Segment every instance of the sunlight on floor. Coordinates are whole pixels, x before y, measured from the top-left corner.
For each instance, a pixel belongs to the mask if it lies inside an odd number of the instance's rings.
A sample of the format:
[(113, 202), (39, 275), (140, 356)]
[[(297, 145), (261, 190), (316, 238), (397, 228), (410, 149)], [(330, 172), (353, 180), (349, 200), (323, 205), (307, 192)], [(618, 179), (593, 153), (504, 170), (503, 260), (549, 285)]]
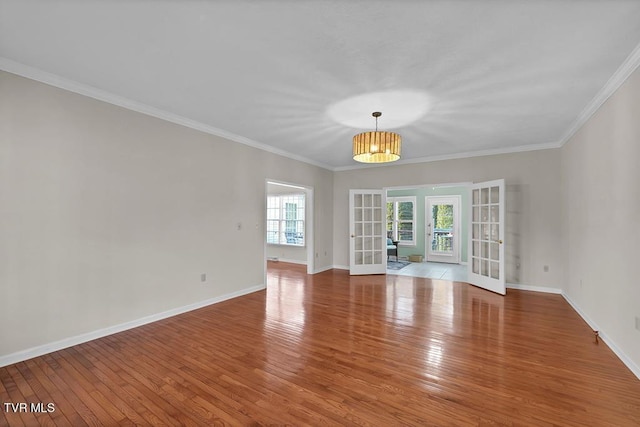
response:
[(458, 264), (437, 263), (431, 262), (423, 262), (421, 263), (411, 263), (405, 267), (399, 270), (387, 270), (387, 274), (408, 276), (456, 281), (467, 281), (467, 266)]

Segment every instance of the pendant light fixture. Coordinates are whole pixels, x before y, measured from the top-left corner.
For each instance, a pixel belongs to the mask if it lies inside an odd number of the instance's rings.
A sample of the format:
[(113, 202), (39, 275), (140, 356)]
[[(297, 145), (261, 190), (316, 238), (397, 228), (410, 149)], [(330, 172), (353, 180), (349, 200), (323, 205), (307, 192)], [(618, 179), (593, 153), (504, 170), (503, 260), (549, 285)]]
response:
[(359, 162), (366, 163), (384, 163), (396, 161), (400, 158), (401, 148), (401, 136), (397, 133), (382, 131), (378, 131), (378, 118), (383, 114), (380, 112), (373, 112), (371, 116), (375, 117), (376, 125), (376, 130), (358, 134), (353, 137), (353, 159)]

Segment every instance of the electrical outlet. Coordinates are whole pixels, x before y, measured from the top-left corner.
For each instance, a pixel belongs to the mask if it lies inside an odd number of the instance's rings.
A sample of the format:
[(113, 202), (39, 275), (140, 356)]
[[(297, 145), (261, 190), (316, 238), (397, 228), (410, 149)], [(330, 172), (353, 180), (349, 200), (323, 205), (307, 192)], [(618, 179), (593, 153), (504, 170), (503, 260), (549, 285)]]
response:
[(640, 317), (636, 316), (635, 319), (635, 328), (640, 331)]
[(549, 272), (549, 267), (548, 265), (544, 265), (543, 268), (544, 272)]
[(206, 275), (207, 277), (206, 273), (202, 273), (200, 277), (200, 281), (202, 282), (206, 282), (207, 279)]

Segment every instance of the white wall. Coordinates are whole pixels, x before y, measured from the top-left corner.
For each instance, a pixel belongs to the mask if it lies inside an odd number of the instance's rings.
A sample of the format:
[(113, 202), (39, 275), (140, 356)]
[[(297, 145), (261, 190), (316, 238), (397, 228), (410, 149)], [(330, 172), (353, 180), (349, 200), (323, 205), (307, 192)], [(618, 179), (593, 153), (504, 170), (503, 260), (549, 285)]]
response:
[(623, 356), (635, 366), (634, 372), (640, 378), (640, 330), (635, 329), (636, 317), (640, 317), (640, 289), (638, 267), (640, 248), (640, 70), (636, 70), (562, 149), (562, 191), (565, 197), (563, 220), (564, 239), (565, 293), (574, 304)]
[[(348, 201), (348, 190), (359, 188), (365, 189), (429, 184), (485, 181), (502, 178), (506, 180), (506, 260), (506, 278), (508, 283), (561, 289), (563, 270), (561, 255), (561, 234), (560, 154), (558, 149), (546, 150), (413, 164), (387, 166), (337, 172), (334, 177), (334, 265), (344, 267), (349, 266)], [(544, 265), (549, 266), (549, 271), (544, 273)]]
[[(0, 71), (0, 357), (194, 303), (264, 285), (265, 179), (299, 183), (314, 188), (316, 270), (332, 265), (332, 172), (276, 155)], [(201, 272), (208, 275), (207, 283), (200, 283)]]

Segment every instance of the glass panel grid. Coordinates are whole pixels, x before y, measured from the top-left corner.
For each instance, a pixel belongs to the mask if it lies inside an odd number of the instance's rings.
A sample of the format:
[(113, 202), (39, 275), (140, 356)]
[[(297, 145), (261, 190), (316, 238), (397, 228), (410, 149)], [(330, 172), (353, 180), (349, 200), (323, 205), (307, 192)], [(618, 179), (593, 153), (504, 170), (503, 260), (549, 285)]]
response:
[(474, 189), (472, 193), (472, 271), (476, 274), (488, 277), (495, 277), (497, 275), (494, 264), (500, 265), (489, 260), (496, 260), (500, 257), (497, 251), (498, 245), (494, 242), (498, 240), (498, 223), (499, 219), (498, 206), (493, 203), (498, 200), (499, 192), (496, 187), (488, 188)]
[(269, 195), (267, 198), (267, 225), (266, 229), (267, 237), (267, 243), (300, 246), (305, 246), (305, 194), (289, 194), (287, 195)]
[[(355, 254), (354, 261), (355, 265), (365, 265), (382, 264), (383, 260), (383, 254), (386, 258), (386, 238), (385, 234), (386, 218), (383, 211), (382, 198), (381, 194), (354, 194), (354, 250)], [(357, 207), (359, 203), (361, 207)]]
[(499, 232), (500, 220), (500, 187), (494, 185), (493, 187), (476, 189), (472, 190), (472, 216), (471, 221), (472, 227), (471, 264), (471, 269), (473, 273), (494, 279), (500, 279), (500, 242), (501, 237)]
[(387, 236), (393, 240), (414, 243), (416, 238), (414, 226), (416, 213), (416, 201), (414, 197), (399, 197), (397, 198), (390, 198), (386, 206)]

